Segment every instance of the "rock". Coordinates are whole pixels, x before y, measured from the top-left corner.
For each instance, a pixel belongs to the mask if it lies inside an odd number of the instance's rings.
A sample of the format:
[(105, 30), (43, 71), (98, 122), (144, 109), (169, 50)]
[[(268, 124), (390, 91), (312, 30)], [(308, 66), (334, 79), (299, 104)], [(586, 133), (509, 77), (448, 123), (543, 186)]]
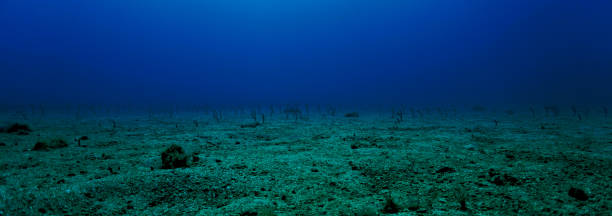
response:
[(4, 132), (9, 133), (13, 133), (19, 135), (27, 135), (32, 131), (28, 125), (24, 124), (14, 123), (4, 130)]
[(444, 167), (439, 169), (435, 172), (438, 173), (452, 173), (457, 171), (453, 168), (448, 167)]
[(348, 118), (357, 118), (359, 117), (359, 113), (357, 112), (349, 112), (351, 113), (346, 113), (344, 116)]
[(31, 149), (35, 151), (48, 150), (49, 148), (48, 144), (45, 142), (40, 141), (35, 144), (35, 146)]
[(164, 151), (163, 151), (161, 155), (162, 163), (162, 168), (165, 169), (171, 169), (178, 168), (187, 167), (188, 155), (184, 152), (183, 148), (175, 144), (173, 144)]
[(575, 188), (573, 187), (569, 190), (568, 195), (580, 201), (584, 201), (588, 200), (589, 196), (581, 189)]
[(54, 149), (63, 148), (68, 146), (67, 142), (64, 140), (60, 138), (56, 138), (49, 141), (38, 141), (32, 149), (32, 150), (37, 151), (44, 151)]
[(385, 206), (383, 207), (382, 212), (386, 214), (394, 214), (399, 212), (400, 210), (399, 206), (397, 205), (391, 197), (387, 197), (386, 200)]
[(240, 128), (255, 128), (261, 125), (261, 123), (257, 122), (253, 123), (240, 125)]

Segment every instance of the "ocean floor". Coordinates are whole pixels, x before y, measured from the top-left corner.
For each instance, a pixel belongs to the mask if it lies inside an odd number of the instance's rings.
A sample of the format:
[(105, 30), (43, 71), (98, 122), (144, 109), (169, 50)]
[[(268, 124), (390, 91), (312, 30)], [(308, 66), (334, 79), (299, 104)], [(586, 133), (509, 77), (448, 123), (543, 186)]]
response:
[[(515, 113), (469, 112), (441, 115), (435, 113), (399, 118), (388, 113), (362, 113), (357, 117), (345, 117), (344, 113), (333, 116), (317, 113), (308, 113), (297, 119), (281, 114), (268, 114), (264, 122), (259, 125), (247, 114), (229, 113), (218, 121), (209, 113), (64, 115), (27, 116), (4, 113), (0, 119), (3, 128), (0, 134), (0, 215), (570, 215), (612, 215), (612, 120), (596, 112), (579, 120), (569, 113), (553, 116)], [(179, 145), (166, 154), (169, 163), (162, 164), (162, 153), (174, 144)], [(16, 124), (10, 129), (12, 123), (26, 124), (29, 129)]]

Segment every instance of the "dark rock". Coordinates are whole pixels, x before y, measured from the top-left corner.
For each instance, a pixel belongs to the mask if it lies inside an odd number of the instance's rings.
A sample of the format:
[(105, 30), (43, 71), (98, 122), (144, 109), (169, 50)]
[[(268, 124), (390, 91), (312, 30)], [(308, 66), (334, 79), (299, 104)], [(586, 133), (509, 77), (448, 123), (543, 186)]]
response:
[(357, 112), (349, 112), (351, 113), (346, 113), (344, 116), (348, 118), (357, 118), (359, 117), (359, 113)]
[(6, 143), (2, 142), (0, 142), (0, 146), (7, 146)]
[(32, 150), (37, 151), (44, 151), (54, 149), (63, 148), (68, 146), (67, 142), (65, 140), (58, 138), (54, 139), (53, 139), (48, 142), (42, 141), (38, 141), (32, 149)]
[(188, 155), (186, 155), (182, 147), (179, 146), (175, 144), (173, 144), (164, 151), (163, 151), (161, 155), (162, 163), (162, 168), (165, 169), (172, 169), (176, 168), (187, 167)]
[(24, 124), (14, 123), (4, 130), (7, 133), (14, 133), (20, 135), (27, 135), (32, 131), (29, 126)]
[(88, 136), (83, 136), (78, 139), (80, 140), (84, 140), (82, 141), (89, 140)]
[(399, 212), (400, 210), (399, 206), (394, 202), (392, 198), (388, 197), (387, 199), (386, 197), (386, 202), (384, 207), (382, 210), (383, 213), (388, 214), (394, 214)]
[(457, 171), (453, 168), (448, 167), (444, 167), (439, 169), (435, 172), (438, 173), (452, 173)]
[(589, 196), (581, 189), (575, 188), (573, 187), (569, 190), (568, 195), (580, 201), (584, 201), (588, 200)]

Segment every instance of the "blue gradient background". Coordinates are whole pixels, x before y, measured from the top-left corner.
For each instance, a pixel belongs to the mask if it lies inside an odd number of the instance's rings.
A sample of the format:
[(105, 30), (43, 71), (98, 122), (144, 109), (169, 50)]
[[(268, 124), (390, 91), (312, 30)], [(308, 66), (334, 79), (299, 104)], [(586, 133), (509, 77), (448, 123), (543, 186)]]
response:
[(412, 104), (510, 103), (514, 104), (545, 103), (610, 103), (612, 92), (612, 1), (434, 1), (287, 0), (141, 1), (112, 0), (96, 1), (72, 0), (68, 1), (2, 0), (0, 4), (0, 99), (6, 104), (51, 103), (275, 103)]

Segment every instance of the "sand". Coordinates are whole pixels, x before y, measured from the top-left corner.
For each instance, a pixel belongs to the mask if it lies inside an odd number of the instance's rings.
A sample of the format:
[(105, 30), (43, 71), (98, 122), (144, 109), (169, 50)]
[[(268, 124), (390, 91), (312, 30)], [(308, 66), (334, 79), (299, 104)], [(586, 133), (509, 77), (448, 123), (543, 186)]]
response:
[[(314, 112), (305, 113), (298, 119), (281, 114), (266, 114), (265, 122), (255, 126), (248, 113), (226, 111), (222, 119), (216, 121), (212, 112), (61, 114), (48, 113), (28, 116), (5, 112), (0, 119), (3, 125), (17, 122), (29, 125), (32, 131), (25, 134), (0, 132), (0, 215), (612, 215), (612, 120), (604, 118), (602, 113), (592, 112), (580, 120), (569, 112), (556, 116), (539, 113), (535, 117), (529, 112), (508, 113), (484, 111), (467, 111), (440, 113), (431, 110), (421, 115), (406, 115), (401, 123), (389, 112), (359, 112), (359, 117), (347, 118), (342, 112), (335, 116)], [(162, 169), (161, 153), (173, 144), (183, 147), (189, 166), (182, 168)], [(64, 139), (68, 145), (53, 147), (53, 139)], [(44, 142), (51, 147), (34, 149), (37, 142)]]

